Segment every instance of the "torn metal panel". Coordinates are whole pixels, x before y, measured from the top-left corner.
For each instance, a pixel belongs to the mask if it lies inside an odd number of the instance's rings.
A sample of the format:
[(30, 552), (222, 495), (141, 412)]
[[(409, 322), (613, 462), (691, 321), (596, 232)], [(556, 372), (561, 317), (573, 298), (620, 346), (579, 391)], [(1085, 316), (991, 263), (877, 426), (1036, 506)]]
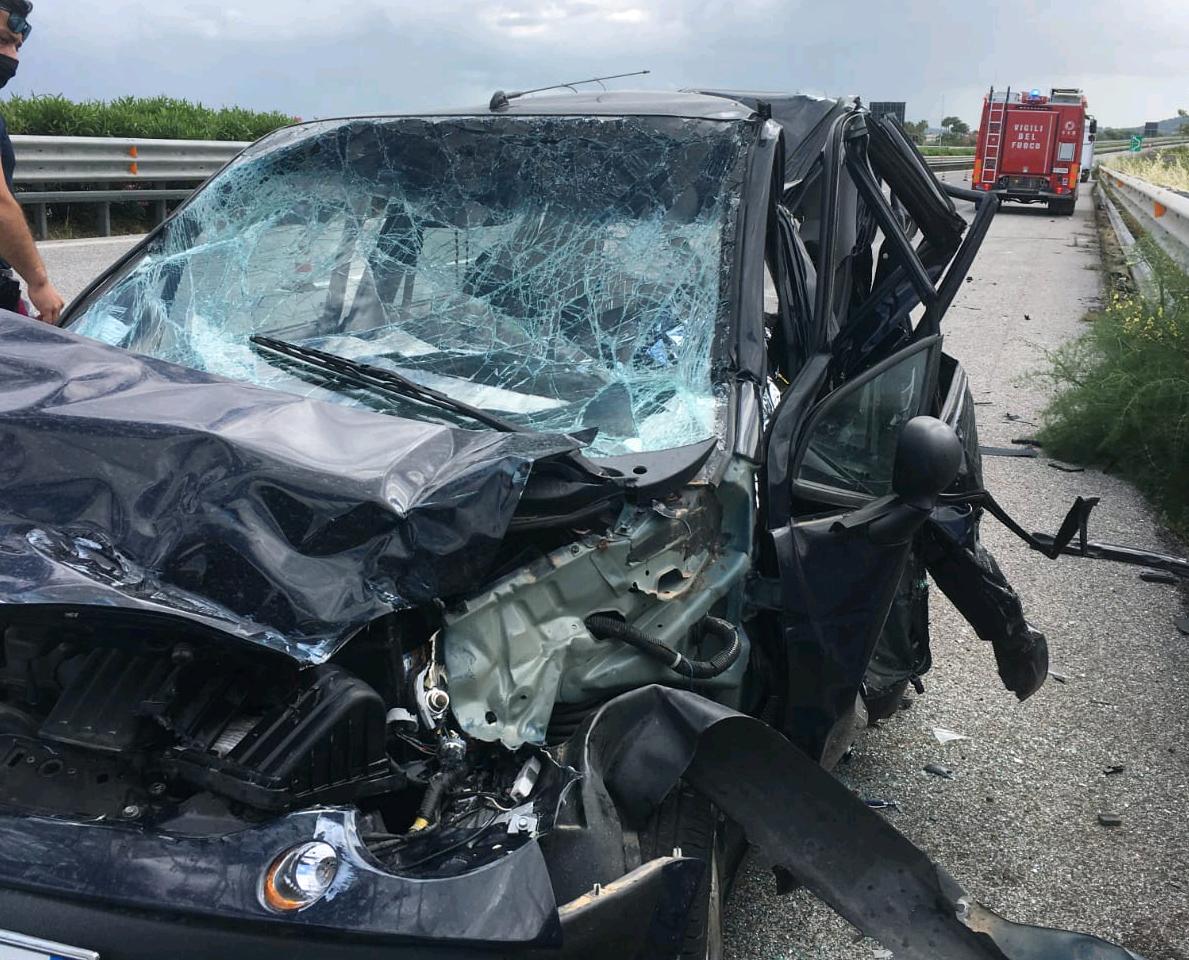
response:
[(741, 826), (768, 862), (789, 872), (858, 929), (893, 951), (899, 960), (1135, 960), (1135, 954), (1089, 935), (1012, 924), (978, 904), (948, 875), (879, 814), (768, 726), (687, 692), (651, 687), (625, 694), (603, 707), (572, 746), (580, 751), (587, 776), (602, 784), (629, 821), (641, 822), (680, 779), (686, 780)]
[(921, 547), (924, 560), (937, 585), (974, 629), (981, 639), (992, 643), (1000, 676), (1006, 688), (1023, 701), (1043, 685), (1048, 671), (1048, 649), (1045, 635), (1027, 623), (1019, 597), (1010, 585), (994, 558), (978, 539), (979, 518), (971, 508), (941, 507), (922, 533)]
[(1084, 531), (1076, 542), (1061, 544), (1060, 537), (1035, 532), (1031, 535), (1036, 542), (1032, 548), (1048, 553), (1057, 550), (1062, 554), (1094, 559), (1102, 559), (1159, 569), (1184, 579), (1189, 579), (1189, 558), (1174, 556), (1123, 545), (1096, 542), (1086, 539)]
[[(972, 504), (942, 504), (934, 509), (914, 548), (940, 589), (975, 630), (980, 639), (992, 643), (999, 674), (1006, 688), (1023, 701), (1043, 685), (1048, 671), (1048, 650), (1046, 636), (1027, 622), (1021, 600), (980, 538), (981, 510)], [(944, 364), (950, 383), (943, 414), (958, 435), (964, 450), (963, 466), (950, 492), (959, 493), (983, 489), (982, 457), (988, 450), (979, 444), (974, 402), (964, 369), (949, 357)]]
[[(693, 656), (690, 637), (694, 627), (726, 595), (741, 584), (751, 562), (745, 553), (723, 548), (718, 539), (722, 519), (714, 493), (708, 487), (694, 488), (668, 503), (628, 509), (609, 536), (587, 536), (511, 574), (446, 613), (442, 640), (454, 714), (465, 734), (483, 741), (500, 741), (513, 750), (525, 743), (543, 743), (555, 704), (579, 704), (651, 683), (680, 681), (670, 670), (622, 643), (594, 638), (583, 621), (592, 612), (617, 614), (659, 642)], [(747, 667), (746, 649), (734, 668), (709, 683), (727, 697)]]
[(463, 592), (483, 576), (511, 520), (532, 463), (574, 448), (573, 440), (542, 435), (476, 432), (370, 414), (225, 379), (114, 348), (9, 313), (0, 317), (0, 602), (13, 605), (130, 610), (175, 617), (267, 646), (309, 663), (325, 660), (359, 627), (393, 609)]
[[(598, 427), (590, 454), (610, 456), (692, 444), (719, 433), (727, 397), (712, 381), (714, 353), (738, 303), (736, 222), (746, 207), (738, 202), (758, 130), (753, 121), (621, 116), (485, 117), (328, 120), (284, 130), (240, 155), (75, 311), (68, 323), (79, 333), (203, 371), (350, 404), (367, 402), (355, 390), (329, 389), (292, 369), (267, 364), (248, 347), (249, 336), (263, 334), (377, 365), (533, 430), (567, 433)], [(762, 227), (766, 205), (759, 202), (751, 216)], [(409, 403), (378, 404), (386, 412)]]
[[(908, 559), (891, 608), (863, 679), (864, 697), (871, 707), (871, 701), (890, 694), (905, 681), (923, 676), (932, 666), (928, 617), (928, 584), (924, 564), (915, 548)], [(898, 708), (899, 695), (886, 705), (885, 709), (893, 712)]]
[(853, 101), (846, 98), (835, 99), (802, 94), (736, 90), (703, 90), (706, 95), (725, 98), (757, 108), (763, 103), (770, 112), (772, 119), (783, 128), (788, 146), (783, 173), (784, 183), (791, 183), (801, 179), (817, 159), (829, 133), (830, 123), (851, 108)]

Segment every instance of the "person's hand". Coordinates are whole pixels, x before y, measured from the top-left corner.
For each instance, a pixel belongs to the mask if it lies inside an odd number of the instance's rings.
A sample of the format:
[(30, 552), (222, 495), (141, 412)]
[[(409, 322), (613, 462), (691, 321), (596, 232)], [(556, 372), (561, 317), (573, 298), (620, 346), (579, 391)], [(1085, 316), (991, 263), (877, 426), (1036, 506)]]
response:
[(52, 325), (57, 325), (61, 312), (64, 307), (64, 300), (48, 280), (37, 286), (30, 286), (28, 290), (29, 298), (38, 313), (37, 319)]

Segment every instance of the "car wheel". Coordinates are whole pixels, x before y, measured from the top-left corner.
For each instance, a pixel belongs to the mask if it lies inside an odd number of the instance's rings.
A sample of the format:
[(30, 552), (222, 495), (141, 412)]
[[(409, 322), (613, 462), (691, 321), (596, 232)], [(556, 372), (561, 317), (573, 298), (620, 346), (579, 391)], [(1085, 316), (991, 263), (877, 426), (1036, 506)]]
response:
[(680, 849), (683, 856), (701, 858), (707, 865), (691, 908), (681, 948), (675, 955), (683, 960), (721, 960), (723, 953), (723, 886), (720, 874), (721, 863), (716, 849), (718, 836), (718, 813), (711, 803), (691, 787), (682, 783), (669, 794), (639, 835), (641, 857), (646, 861), (655, 857), (671, 855), (674, 849)]
[(868, 726), (877, 726), (880, 721), (892, 718), (898, 714), (900, 706), (908, 687), (909, 681), (905, 679), (894, 684), (885, 690), (879, 691), (864, 691), (863, 700), (868, 712)]

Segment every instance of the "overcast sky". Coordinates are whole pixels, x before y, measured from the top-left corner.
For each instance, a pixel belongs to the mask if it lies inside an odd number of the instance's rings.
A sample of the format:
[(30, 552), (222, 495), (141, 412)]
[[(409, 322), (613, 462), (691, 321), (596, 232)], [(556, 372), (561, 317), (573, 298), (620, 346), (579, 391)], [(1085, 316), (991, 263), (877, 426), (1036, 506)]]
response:
[(653, 87), (728, 87), (861, 95), (866, 100), (907, 100), (909, 118), (938, 122), (944, 111), (975, 125), (987, 85), (1025, 87), (1075, 86), (1085, 89), (1093, 111), (1106, 125), (1127, 125), (1174, 116), (1178, 107), (1189, 108), (1189, 2), (1183, 0), (998, 0), (992, 3), (932, 0), (729, 0), (492, 0), (482, 3), (440, 0), (308, 4), (274, 0), (36, 0), (35, 29), (10, 92), (60, 93), (75, 99), (163, 93), (209, 103), (279, 110), (306, 118), (484, 103), (495, 88), (510, 90), (644, 68), (653, 74), (629, 84)]

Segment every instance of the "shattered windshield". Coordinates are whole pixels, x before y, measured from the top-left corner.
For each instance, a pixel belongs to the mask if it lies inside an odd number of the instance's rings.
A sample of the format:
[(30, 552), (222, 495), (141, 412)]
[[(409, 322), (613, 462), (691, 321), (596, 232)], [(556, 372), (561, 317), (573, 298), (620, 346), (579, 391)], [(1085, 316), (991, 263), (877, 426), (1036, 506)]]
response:
[(569, 432), (597, 426), (592, 455), (613, 455), (674, 447), (714, 436), (721, 403), (711, 377), (712, 347), (726, 315), (727, 279), (750, 127), (742, 123), (661, 117), (502, 117), (330, 120), (282, 131), (253, 148), (216, 178), (85, 307), (72, 329), (105, 342), (219, 375), (397, 413), (438, 419), (451, 416), (399, 399), (381, 399), (296, 366), (268, 361), (248, 341), (258, 333), (378, 365), (529, 429)]

